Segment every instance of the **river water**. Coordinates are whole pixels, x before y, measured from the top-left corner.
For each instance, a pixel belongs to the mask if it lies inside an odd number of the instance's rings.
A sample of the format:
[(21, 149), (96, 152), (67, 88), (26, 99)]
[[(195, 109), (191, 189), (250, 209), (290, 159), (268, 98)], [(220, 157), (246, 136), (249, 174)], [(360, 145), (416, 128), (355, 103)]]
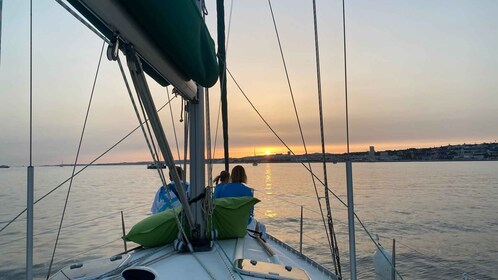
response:
[[(498, 162), (412, 162), (408, 163), (353, 163), (355, 207), (356, 212), (372, 236), (378, 235), (383, 246), (391, 251), (392, 239), (396, 239), (396, 262), (403, 279), (462, 279), (465, 272), (470, 279), (498, 279)], [(87, 169), (75, 178), (72, 185), (62, 230), (54, 260), (54, 271), (73, 261), (113, 255), (123, 250), (120, 210), (123, 211), (127, 230), (149, 213), (150, 204), (160, 183), (156, 170), (147, 170), (145, 166), (95, 166)], [(299, 223), (302, 205), (304, 218), (303, 253), (334, 270), (317, 202), (313, 183), (309, 174), (299, 163), (276, 164), (262, 163), (257, 166), (244, 165), (248, 174), (248, 185), (255, 189), (255, 196), (262, 200), (255, 208), (255, 216), (267, 225), (267, 231), (299, 249)], [(67, 182), (52, 194), (35, 205), (34, 265), (36, 278), (46, 277), (69, 184)], [(0, 233), (0, 279), (22, 279), (25, 272), (25, 214)], [(0, 228), (26, 207), (26, 168), (0, 169)], [(347, 210), (332, 194), (330, 198), (344, 277), (349, 278), (348, 267)], [(35, 172), (35, 200), (70, 178), (72, 167), (36, 167)], [(373, 279), (372, 257), (376, 247), (357, 221), (356, 226), (358, 279)], [(346, 202), (345, 164), (327, 164), (329, 186), (338, 197)], [(312, 164), (313, 169), (319, 178), (323, 178), (322, 164)], [(319, 196), (323, 196), (323, 186), (316, 182)], [(214, 176), (221, 170), (222, 165), (214, 165)]]

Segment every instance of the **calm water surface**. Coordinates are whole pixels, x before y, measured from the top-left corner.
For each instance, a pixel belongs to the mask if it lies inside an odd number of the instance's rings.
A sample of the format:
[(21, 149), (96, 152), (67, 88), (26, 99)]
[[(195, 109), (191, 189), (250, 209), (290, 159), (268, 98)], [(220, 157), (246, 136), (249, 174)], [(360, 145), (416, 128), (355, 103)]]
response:
[[(462, 274), (467, 273), (471, 279), (498, 279), (498, 162), (426, 162), (420, 163), (355, 163), (353, 169), (356, 212), (373, 235), (379, 235), (381, 244), (391, 250), (392, 238), (396, 239), (396, 260), (403, 279), (463, 279)], [(74, 179), (61, 235), (55, 257), (54, 271), (73, 261), (112, 255), (123, 250), (120, 211), (123, 209), (127, 228), (144, 218), (149, 212), (150, 203), (160, 183), (156, 172), (141, 166), (107, 166), (89, 168)], [(331, 268), (333, 268), (311, 177), (300, 164), (261, 164), (257, 166), (245, 165), (249, 179), (248, 184), (255, 189), (255, 196), (263, 201), (256, 206), (256, 217), (265, 223), (270, 233), (298, 248), (300, 207), (304, 206), (304, 253)], [(65, 185), (35, 206), (35, 272), (37, 277), (44, 278), (47, 272), (69, 184)], [(24, 278), (25, 252), (25, 214), (0, 234), (0, 279)], [(0, 169), (0, 223), (1, 227), (26, 207), (26, 168)], [(37, 167), (35, 171), (35, 199), (40, 197), (67, 179), (73, 170), (68, 167)], [(344, 275), (348, 278), (348, 264), (347, 209), (335, 198), (331, 197), (333, 215)], [(356, 229), (359, 279), (373, 279), (372, 256), (376, 247), (357, 222)], [(346, 202), (345, 169), (343, 164), (329, 164), (328, 169), (329, 185), (342, 200)], [(323, 172), (320, 164), (314, 164), (313, 168), (320, 178)], [(214, 176), (221, 170), (222, 165), (214, 165)], [(319, 194), (323, 196), (323, 186), (317, 185)]]

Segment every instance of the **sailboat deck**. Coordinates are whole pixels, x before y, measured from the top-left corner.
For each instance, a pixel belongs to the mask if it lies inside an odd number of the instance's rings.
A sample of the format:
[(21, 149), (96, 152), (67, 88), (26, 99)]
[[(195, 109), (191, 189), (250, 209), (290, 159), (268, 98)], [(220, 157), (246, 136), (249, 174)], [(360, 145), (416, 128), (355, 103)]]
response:
[[(96, 279), (120, 279), (123, 271), (133, 269), (141, 273), (153, 274), (158, 279), (171, 279), (172, 275), (176, 279), (337, 279), (333, 273), (285, 244), (272, 237), (266, 243), (276, 256), (271, 257), (256, 239), (246, 234), (245, 238), (220, 240), (215, 242), (212, 250), (206, 252), (182, 253), (175, 251), (172, 245), (138, 250), (125, 255), (116, 262), (108, 258), (70, 266), (63, 269), (51, 277), (51, 279)], [(108, 263), (108, 269), (104, 270), (105, 263)]]

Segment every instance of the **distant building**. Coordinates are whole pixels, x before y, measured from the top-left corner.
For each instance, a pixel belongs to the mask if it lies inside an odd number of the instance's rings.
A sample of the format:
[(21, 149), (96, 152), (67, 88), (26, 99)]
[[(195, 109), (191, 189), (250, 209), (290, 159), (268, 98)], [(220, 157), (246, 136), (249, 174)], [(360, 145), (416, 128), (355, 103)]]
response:
[(370, 146), (369, 153), (369, 159), (370, 161), (374, 161), (376, 159), (375, 156), (375, 151), (374, 146)]

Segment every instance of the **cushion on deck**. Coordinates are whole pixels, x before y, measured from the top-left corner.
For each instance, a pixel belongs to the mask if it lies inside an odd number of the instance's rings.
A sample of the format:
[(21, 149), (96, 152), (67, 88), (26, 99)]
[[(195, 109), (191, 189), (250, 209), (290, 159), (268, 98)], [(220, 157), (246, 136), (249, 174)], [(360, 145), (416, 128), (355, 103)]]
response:
[(246, 233), (247, 223), (252, 207), (257, 203), (261, 201), (256, 198), (252, 197), (227, 197), (223, 198), (219, 198), (214, 200), (213, 223), (214, 228), (218, 231), (217, 239), (223, 239), (244, 237)]
[(127, 235), (122, 238), (127, 241), (132, 241), (145, 247), (153, 247), (168, 244), (172, 242), (176, 239), (179, 230), (175, 218), (175, 214), (179, 215), (182, 210), (181, 206), (176, 208), (167, 210), (150, 216), (144, 219), (133, 226)]

